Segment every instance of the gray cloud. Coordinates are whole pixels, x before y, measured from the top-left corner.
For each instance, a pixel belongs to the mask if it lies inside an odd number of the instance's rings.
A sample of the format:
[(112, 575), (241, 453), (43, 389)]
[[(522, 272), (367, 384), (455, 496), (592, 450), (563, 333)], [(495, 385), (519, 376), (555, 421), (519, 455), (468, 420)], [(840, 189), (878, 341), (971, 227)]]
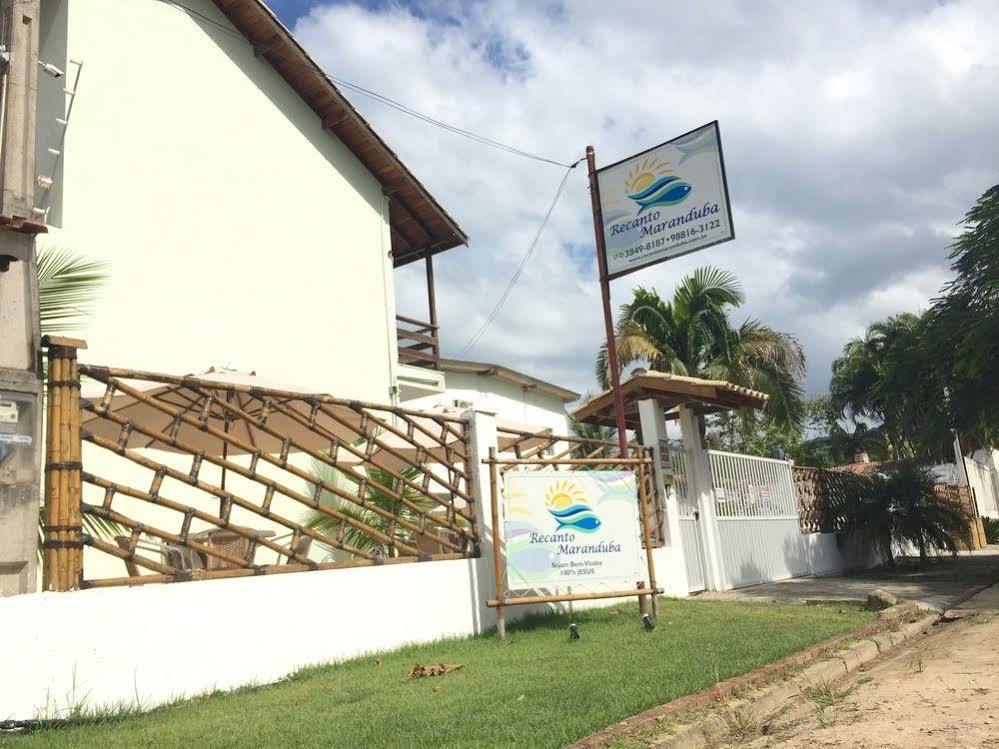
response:
[[(796, 334), (807, 347), (812, 391), (826, 387), (832, 357), (873, 319), (926, 306), (947, 276), (945, 251), (958, 221), (976, 197), (999, 178), (999, 65), (999, 5), (993, 0), (974, 2), (709, 3), (677, 6), (572, 2), (559, 5), (504, 0), (490, 3), (422, 3), (416, 12), (394, 4), (371, 9), (349, 4), (320, 4), (296, 24), (299, 37), (333, 74), (390, 95), (432, 116), (560, 160), (575, 159), (590, 142), (606, 164), (716, 118), (721, 122), (738, 240), (640, 272), (614, 283), (615, 306), (639, 283), (669, 293), (682, 275), (708, 262), (728, 268), (740, 276), (749, 296), (744, 313)], [(445, 353), (504, 363), (583, 391), (592, 385), (592, 357), (602, 338), (602, 324), (593, 262), (585, 256), (593, 241), (585, 173), (576, 169), (532, 262), (491, 330), (471, 352), (461, 347), (486, 318), (527, 248), (561, 175), (559, 168), (513, 158), (426, 126), (361, 97), (354, 101), (472, 237), (470, 246), (443, 255), (437, 263)], [(419, 269), (397, 272), (399, 308), (418, 314), (426, 307)]]

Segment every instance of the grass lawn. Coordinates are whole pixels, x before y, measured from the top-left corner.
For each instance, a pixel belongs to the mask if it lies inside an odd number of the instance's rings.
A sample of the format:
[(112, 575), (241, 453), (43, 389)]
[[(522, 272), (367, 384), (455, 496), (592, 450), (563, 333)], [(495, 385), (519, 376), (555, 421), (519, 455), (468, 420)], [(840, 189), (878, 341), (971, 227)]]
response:
[[(199, 747), (328, 746), (344, 747), (479, 746), (557, 747), (623, 718), (745, 672), (873, 619), (874, 614), (841, 604), (812, 606), (673, 600), (661, 603), (659, 623), (653, 632), (643, 631), (635, 603), (577, 613), (582, 639), (570, 640), (567, 633), (568, 616), (538, 617), (509, 627), (505, 642), (492, 635), (410, 647), (376, 656), (305, 670), (280, 684), (201, 698), (156, 710), (140, 717), (45, 731), (0, 740), (1, 745), (15, 747), (82, 747), (195, 746)], [(412, 664), (463, 663), (465, 668), (439, 677), (404, 680)]]

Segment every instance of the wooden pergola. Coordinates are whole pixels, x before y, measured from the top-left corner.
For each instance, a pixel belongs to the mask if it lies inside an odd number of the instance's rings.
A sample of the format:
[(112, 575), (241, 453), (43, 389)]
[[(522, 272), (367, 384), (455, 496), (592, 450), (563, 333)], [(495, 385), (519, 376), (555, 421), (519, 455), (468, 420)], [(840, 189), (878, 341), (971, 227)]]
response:
[[(769, 396), (761, 392), (720, 380), (710, 380), (652, 371), (636, 373), (621, 383), (627, 428), (636, 429), (639, 425), (638, 402), (644, 400), (657, 400), (664, 404), (667, 419), (678, 419), (677, 409), (680, 405), (691, 407), (697, 413), (704, 414), (742, 408), (761, 409)], [(572, 415), (577, 421), (616, 427), (612, 390), (607, 390), (576, 409)]]

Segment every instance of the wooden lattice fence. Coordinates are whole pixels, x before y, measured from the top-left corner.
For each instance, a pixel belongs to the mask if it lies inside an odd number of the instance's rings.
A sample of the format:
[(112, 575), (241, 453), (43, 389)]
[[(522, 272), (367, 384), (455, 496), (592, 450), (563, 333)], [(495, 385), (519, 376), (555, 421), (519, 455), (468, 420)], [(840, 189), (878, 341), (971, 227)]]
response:
[[(44, 587), (54, 590), (268, 574), (343, 567), (462, 558), (479, 555), (469, 427), (461, 418), (315, 394), (236, 384), (206, 377), (178, 377), (156, 373), (79, 364), (76, 357), (77, 341), (51, 338), (49, 352)], [(89, 580), (84, 571), (84, 547), (121, 560), (126, 576)], [(102, 452), (129, 466), (128, 481), (90, 468), (88, 454), (103, 467)], [(129, 507), (158, 507), (156, 518), (171, 517), (172, 522), (151, 522), (119, 507), (126, 497)], [(81, 376), (100, 383), (101, 397), (81, 398)], [(117, 529), (114, 540), (84, 530), (85, 525)], [(258, 560), (258, 551), (272, 552), (273, 564)], [(329, 551), (325, 560), (314, 559), (317, 545)], [(253, 518), (284, 532), (254, 527)], [(295, 456), (305, 456), (313, 467), (303, 467)]]

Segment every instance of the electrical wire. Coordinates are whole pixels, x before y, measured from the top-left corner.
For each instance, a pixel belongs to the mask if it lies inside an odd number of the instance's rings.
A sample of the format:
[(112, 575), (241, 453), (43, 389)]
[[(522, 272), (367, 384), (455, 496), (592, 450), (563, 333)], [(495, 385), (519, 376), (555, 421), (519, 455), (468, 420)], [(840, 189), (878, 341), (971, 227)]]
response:
[(530, 245), (521, 262), (494, 308), (483, 324), (464, 345), (461, 352), (467, 351), (477, 344), (496, 318), (521, 276), (537, 247), (541, 236), (566, 186), (568, 178), (571, 172), (584, 158), (580, 158), (575, 162), (568, 165), (552, 201)]
[[(569, 164), (532, 153), (442, 121), (420, 112), (394, 99), (346, 80), (333, 76), (320, 68), (311, 72), (346, 89), (367, 97), (423, 122), (481, 144), (496, 148), (518, 156), (566, 168), (572, 168)], [(198, 21), (210, 24), (233, 37), (242, 39), (250, 43), (243, 34), (176, 0), (156, 0), (183, 12)]]

